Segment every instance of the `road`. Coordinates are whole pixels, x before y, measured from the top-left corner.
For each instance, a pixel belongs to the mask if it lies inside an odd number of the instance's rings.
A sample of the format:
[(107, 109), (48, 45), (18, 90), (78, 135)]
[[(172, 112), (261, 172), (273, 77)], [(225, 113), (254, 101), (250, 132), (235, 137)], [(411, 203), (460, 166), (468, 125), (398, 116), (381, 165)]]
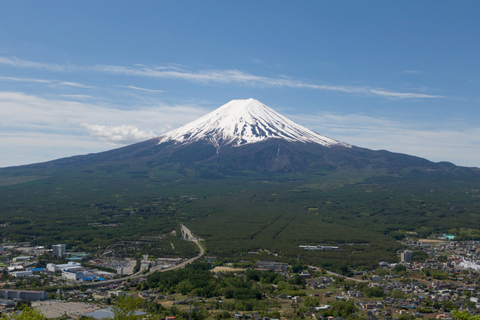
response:
[(325, 272), (329, 275), (340, 277), (345, 279), (346, 280), (350, 280), (358, 282), (368, 282), (367, 280), (363, 280), (355, 278), (350, 277), (346, 277), (340, 274), (329, 271), (324, 270), (326, 271)]
[(200, 254), (196, 256), (177, 265), (167, 268), (159, 270), (157, 271), (161, 272), (178, 269), (182, 268), (186, 265), (191, 263), (198, 259), (204, 255), (204, 249), (197, 239), (191, 232), (187, 227), (182, 224), (181, 226), (183, 235), (189, 241), (191, 241), (195, 243), (199, 249), (200, 250)]
[(112, 280), (101, 281), (97, 282), (89, 283), (83, 283), (82, 286), (100, 286), (108, 284), (116, 283), (124, 281), (128, 278), (132, 279), (144, 277), (153, 272), (164, 272), (178, 269), (182, 268), (200, 258), (205, 254), (204, 249), (199, 242), (198, 238), (196, 238), (188, 228), (182, 224), (181, 227), (183, 235), (186, 240), (194, 242), (196, 244), (200, 251), (199, 255), (189, 259), (179, 264), (172, 266), (168, 268), (157, 270), (152, 270), (147, 273), (143, 273), (143, 269), (135, 274)]

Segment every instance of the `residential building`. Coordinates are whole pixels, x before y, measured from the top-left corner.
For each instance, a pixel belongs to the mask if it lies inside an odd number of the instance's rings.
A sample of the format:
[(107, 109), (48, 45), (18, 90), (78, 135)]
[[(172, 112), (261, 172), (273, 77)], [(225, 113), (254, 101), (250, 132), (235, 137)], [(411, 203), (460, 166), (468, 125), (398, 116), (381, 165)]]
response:
[(52, 245), (52, 255), (60, 258), (64, 256), (66, 252), (66, 245), (64, 244), (59, 244), (55, 245)]

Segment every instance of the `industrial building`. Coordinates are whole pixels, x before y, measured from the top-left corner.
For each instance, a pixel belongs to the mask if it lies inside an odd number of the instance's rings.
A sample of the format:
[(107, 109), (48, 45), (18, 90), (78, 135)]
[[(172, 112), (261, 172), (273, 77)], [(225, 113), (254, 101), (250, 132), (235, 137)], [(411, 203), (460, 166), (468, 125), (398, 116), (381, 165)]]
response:
[(75, 262), (69, 262), (66, 264), (61, 264), (57, 265), (52, 263), (47, 264), (47, 270), (51, 272), (54, 272), (58, 270), (64, 271), (62, 270), (66, 269), (82, 267), (81, 263)]
[(18, 300), (24, 299), (34, 301), (42, 300), (46, 300), (47, 299), (47, 295), (46, 291), (37, 291), (19, 290), (1, 289), (0, 292), (0, 297), (3, 299), (20, 299)]

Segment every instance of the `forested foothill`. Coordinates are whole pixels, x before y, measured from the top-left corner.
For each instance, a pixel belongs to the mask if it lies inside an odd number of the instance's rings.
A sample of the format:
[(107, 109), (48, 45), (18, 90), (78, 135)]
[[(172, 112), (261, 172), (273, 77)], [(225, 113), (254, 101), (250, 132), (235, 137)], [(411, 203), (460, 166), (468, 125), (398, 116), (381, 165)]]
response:
[[(167, 234), (177, 229), (182, 222), (197, 236), (204, 240), (205, 254), (235, 261), (245, 260), (270, 259), (287, 262), (298, 258), (308, 263), (339, 271), (350, 266), (370, 268), (382, 261), (394, 262), (398, 260), (397, 251), (402, 248), (398, 241), (409, 232), (416, 232), (421, 238), (436, 233), (453, 233), (463, 239), (476, 239), (480, 237), (480, 195), (476, 175), (460, 169), (449, 171), (432, 171), (421, 169), (413, 169), (392, 173), (365, 169), (357, 170), (319, 171), (297, 174), (261, 174), (253, 172), (210, 174), (216, 168), (190, 169), (171, 164), (150, 169), (129, 165), (121, 168), (102, 165), (65, 170), (57, 169), (26, 169), (22, 167), (1, 171), (0, 201), (1, 221), (0, 236), (14, 242), (28, 242), (35, 246), (66, 242), (68, 249), (99, 253), (108, 246), (123, 241), (135, 242), (137, 249), (153, 256), (194, 255), (196, 250), (193, 244), (181, 240), (179, 234), (166, 239), (158, 238), (154, 244), (149, 239)], [(310, 251), (299, 248), (300, 245), (320, 245), (339, 247), (335, 250)]]

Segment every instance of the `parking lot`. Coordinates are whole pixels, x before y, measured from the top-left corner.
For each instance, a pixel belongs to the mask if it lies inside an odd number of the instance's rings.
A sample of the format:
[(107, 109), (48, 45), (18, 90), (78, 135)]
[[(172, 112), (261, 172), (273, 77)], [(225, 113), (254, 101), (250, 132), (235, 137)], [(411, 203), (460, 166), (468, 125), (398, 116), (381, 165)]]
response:
[(33, 307), (38, 310), (48, 318), (56, 318), (61, 316), (65, 314), (70, 315), (74, 317), (79, 317), (85, 313), (97, 310), (101, 308), (92, 304), (79, 302), (72, 302), (50, 301), (40, 301), (32, 303)]

